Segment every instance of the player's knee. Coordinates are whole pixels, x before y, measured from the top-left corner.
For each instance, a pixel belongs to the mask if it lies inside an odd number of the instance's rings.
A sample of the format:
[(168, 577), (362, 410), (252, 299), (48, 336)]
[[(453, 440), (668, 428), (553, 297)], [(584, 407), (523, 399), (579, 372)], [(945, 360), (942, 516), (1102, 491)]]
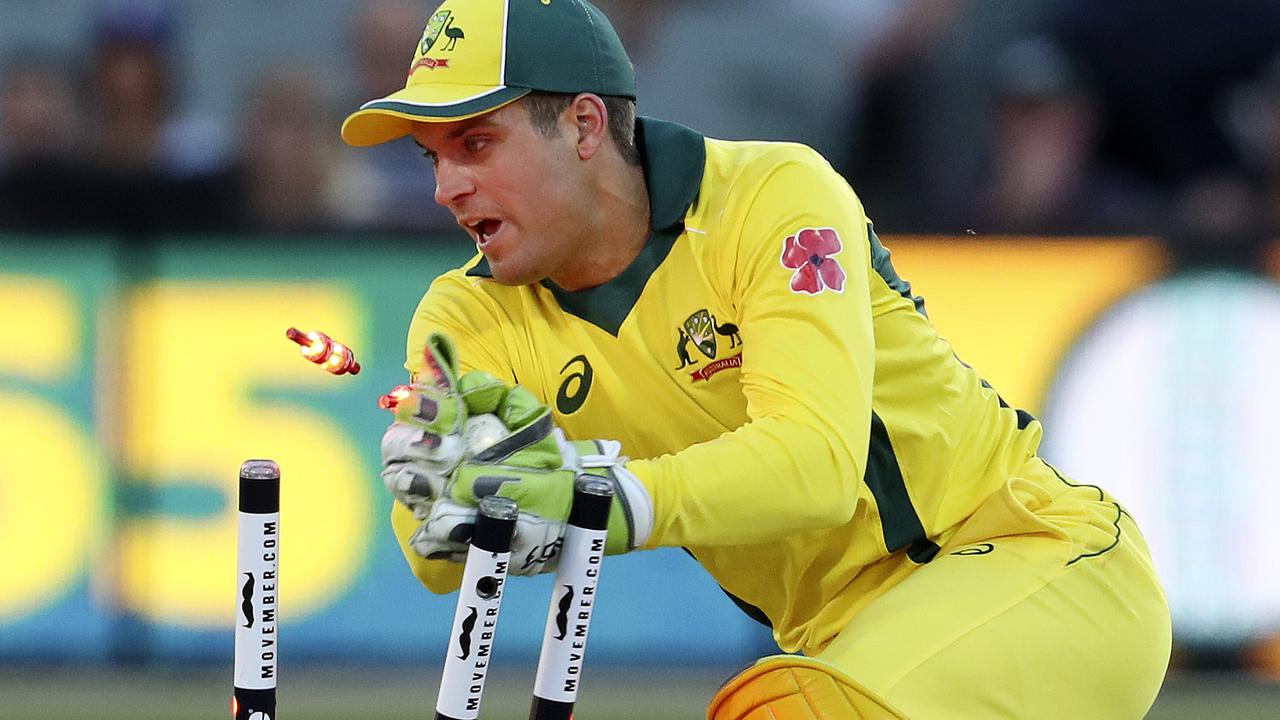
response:
[(729, 680), (719, 691), (708, 706), (707, 720), (816, 720), (832, 718), (847, 718), (851, 720), (901, 720), (905, 717), (893, 709), (886, 702), (828, 663), (800, 656), (778, 655), (764, 658)]

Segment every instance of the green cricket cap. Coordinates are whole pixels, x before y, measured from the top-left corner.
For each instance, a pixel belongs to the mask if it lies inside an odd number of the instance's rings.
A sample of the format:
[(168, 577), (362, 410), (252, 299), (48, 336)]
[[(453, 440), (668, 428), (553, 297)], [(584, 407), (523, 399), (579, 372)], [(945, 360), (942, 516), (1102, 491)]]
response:
[(343, 139), (352, 146), (370, 146), (408, 135), (414, 122), (453, 122), (492, 111), (535, 90), (564, 93), (589, 93), (636, 98), (633, 67), (612, 25), (600, 10), (584, 0), (446, 0), (432, 13), (414, 53), (405, 89), (366, 103), (344, 121), (341, 131)]

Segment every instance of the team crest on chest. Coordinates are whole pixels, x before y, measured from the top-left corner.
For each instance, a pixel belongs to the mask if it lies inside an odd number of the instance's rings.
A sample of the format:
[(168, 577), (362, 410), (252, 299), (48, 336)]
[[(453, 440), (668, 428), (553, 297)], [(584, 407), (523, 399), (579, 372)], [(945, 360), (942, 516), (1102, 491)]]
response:
[(737, 327), (734, 323), (719, 323), (707, 308), (702, 308), (691, 314), (677, 329), (676, 353), (679, 363), (675, 370), (681, 370), (699, 364), (699, 357), (690, 350), (695, 348), (705, 359), (715, 361), (690, 372), (693, 381), (706, 380), (720, 370), (741, 366), (741, 352), (732, 357), (715, 360), (719, 349), (717, 336), (726, 337), (729, 342), (729, 349), (735, 348), (742, 342)]
[(681, 329), (686, 337), (709, 359), (714, 359), (717, 351), (717, 344), (714, 331), (714, 325), (708, 309), (700, 309), (685, 320)]

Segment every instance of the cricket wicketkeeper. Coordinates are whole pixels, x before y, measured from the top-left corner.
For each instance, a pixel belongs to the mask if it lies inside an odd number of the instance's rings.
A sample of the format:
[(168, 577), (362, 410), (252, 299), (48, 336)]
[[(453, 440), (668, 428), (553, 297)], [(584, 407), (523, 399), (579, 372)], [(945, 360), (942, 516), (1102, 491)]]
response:
[[(821, 156), (801, 144), (717, 141), (682, 126), (635, 116), (633, 67), (606, 16), (584, 0), (447, 0), (430, 16), (403, 90), (365, 104), (341, 127), (346, 142), (365, 147), (410, 134), (436, 169), (435, 199), (452, 212), (480, 251), (468, 264), (434, 279), (412, 318), (406, 351), (415, 389), (383, 439), (384, 481), (397, 498), (391, 520), (414, 573), (436, 593), (456, 588), (477, 499), (493, 493), (516, 500), (520, 509), (511, 572), (529, 575), (552, 570), (576, 475), (607, 477), (617, 495), (606, 541), (612, 554), (665, 546), (686, 547), (750, 616), (770, 626), (783, 654), (763, 658), (719, 689), (706, 712), (713, 720), (847, 718), (1141, 718), (1161, 686), (1170, 652), (1170, 615), (1144, 541), (1130, 514), (1104, 490), (1066, 477), (1036, 454), (1043, 428), (1034, 417), (1009, 405), (934, 332), (921, 299), (897, 272), (855, 193)], [(461, 436), (467, 416), (493, 412), (511, 432), (500, 451), (474, 455)]]

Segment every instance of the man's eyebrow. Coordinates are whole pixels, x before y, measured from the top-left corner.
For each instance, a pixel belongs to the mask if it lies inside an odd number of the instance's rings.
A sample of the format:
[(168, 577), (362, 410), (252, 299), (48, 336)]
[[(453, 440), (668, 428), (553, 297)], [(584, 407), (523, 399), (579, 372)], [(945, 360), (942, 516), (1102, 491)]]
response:
[(470, 130), (480, 127), (488, 127), (497, 125), (493, 121), (487, 118), (480, 118), (470, 122), (463, 123), (449, 132), (447, 136), (450, 141), (458, 138)]
[[(495, 126), (497, 124), (487, 119), (481, 119), (476, 121), (462, 124), (450, 131), (445, 138), (448, 140), (455, 140), (473, 128)], [(422, 144), (417, 138), (413, 138), (413, 142), (426, 153), (434, 155), (435, 151)]]

